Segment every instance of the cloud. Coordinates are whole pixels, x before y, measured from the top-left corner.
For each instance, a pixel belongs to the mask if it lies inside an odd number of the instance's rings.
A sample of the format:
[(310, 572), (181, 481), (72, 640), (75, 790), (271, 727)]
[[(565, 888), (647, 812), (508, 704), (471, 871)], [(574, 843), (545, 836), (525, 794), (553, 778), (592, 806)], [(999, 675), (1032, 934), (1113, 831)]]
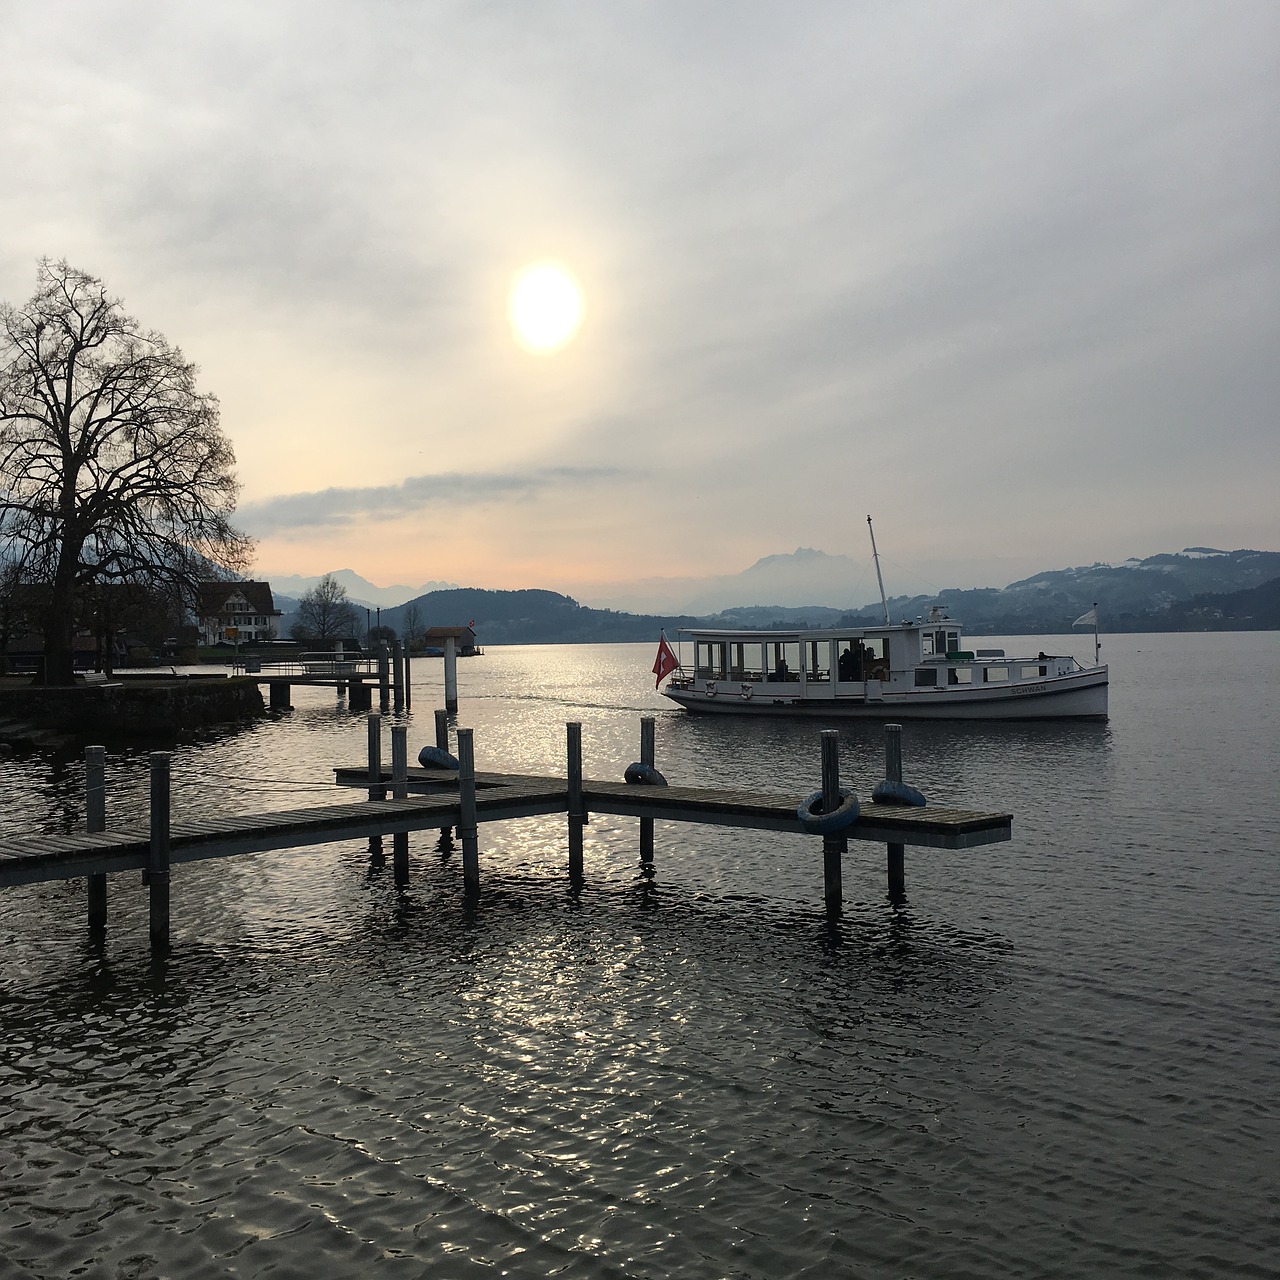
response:
[(396, 485), (354, 488), (330, 488), (313, 492), (282, 495), (246, 504), (239, 509), (238, 520), (252, 536), (303, 537), (310, 531), (399, 519), (448, 507), (473, 507), (502, 503), (523, 502), (569, 490), (593, 489), (620, 476), (616, 469), (557, 466), (527, 472), (430, 474), (408, 477)]

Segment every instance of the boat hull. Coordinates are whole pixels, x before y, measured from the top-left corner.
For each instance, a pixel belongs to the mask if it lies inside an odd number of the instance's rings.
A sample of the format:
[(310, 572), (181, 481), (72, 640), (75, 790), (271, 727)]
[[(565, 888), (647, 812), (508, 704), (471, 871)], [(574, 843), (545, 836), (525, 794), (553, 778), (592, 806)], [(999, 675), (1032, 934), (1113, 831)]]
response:
[(1014, 683), (997, 688), (985, 687), (969, 690), (934, 689), (895, 691), (886, 689), (880, 697), (871, 699), (861, 696), (813, 696), (801, 691), (782, 693), (768, 683), (753, 688), (750, 696), (742, 696), (732, 684), (710, 696), (696, 688), (666, 688), (663, 694), (690, 712), (701, 714), (897, 720), (968, 720), (1108, 719), (1108, 681), (1106, 667), (1074, 675), (1025, 685)]

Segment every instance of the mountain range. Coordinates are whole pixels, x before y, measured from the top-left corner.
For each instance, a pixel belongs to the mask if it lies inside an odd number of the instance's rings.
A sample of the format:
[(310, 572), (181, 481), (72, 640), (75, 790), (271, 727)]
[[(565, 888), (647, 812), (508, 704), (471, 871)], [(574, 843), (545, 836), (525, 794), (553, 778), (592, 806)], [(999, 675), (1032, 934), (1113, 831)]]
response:
[[(930, 595), (889, 597), (890, 620), (914, 619), (940, 604), (963, 623), (968, 635), (1070, 634), (1073, 621), (1097, 604), (1104, 632), (1280, 629), (1280, 552), (1192, 547), (1177, 553), (1042, 572), (1000, 588), (944, 589)], [(826, 604), (741, 605), (707, 613), (641, 614), (583, 606), (570, 597), (546, 590), (495, 591), (428, 584), (430, 588), (396, 606), (381, 605), (383, 624), (402, 631), (411, 608), (418, 626), (473, 624), (481, 644), (594, 642), (656, 639), (659, 629), (676, 630), (696, 625), (752, 628), (881, 624), (885, 618), (880, 604), (853, 612)], [(841, 558), (801, 548), (794, 556), (768, 557), (770, 574), (784, 574), (788, 560), (807, 570)], [(405, 588), (378, 589), (348, 570), (333, 574), (345, 587), (351, 578), (364, 598), (348, 587), (352, 601), (370, 607), (368, 589), (391, 593)], [(276, 590), (294, 579), (277, 579), (272, 582), (286, 635), (296, 601)]]

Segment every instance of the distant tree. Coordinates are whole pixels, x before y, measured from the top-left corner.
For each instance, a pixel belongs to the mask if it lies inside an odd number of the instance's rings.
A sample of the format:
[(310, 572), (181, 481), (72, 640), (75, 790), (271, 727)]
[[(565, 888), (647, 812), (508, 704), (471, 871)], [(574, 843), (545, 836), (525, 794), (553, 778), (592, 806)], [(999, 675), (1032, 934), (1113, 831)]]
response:
[(394, 628), (386, 625), (376, 625), (369, 629), (367, 640), (371, 649), (385, 642), (389, 650), (393, 647), (394, 643), (398, 638)]
[(407, 604), (402, 619), (402, 635), (406, 648), (412, 650), (422, 643), (422, 638), (425, 631), (425, 622), (423, 612), (417, 601)]
[(346, 589), (330, 574), (326, 574), (317, 585), (306, 592), (299, 601), (298, 620), (291, 629), (292, 638), (311, 641), (326, 641), (355, 636), (359, 624), (356, 609), (349, 601)]
[(194, 609), (200, 579), (210, 577), (210, 564), (237, 571), (247, 567), (253, 544), (230, 524), (238, 491), (232, 448), (220, 430), (218, 399), (196, 389), (197, 367), (159, 333), (142, 328), (106, 291), (102, 281), (65, 263), (39, 262), (36, 293), (23, 307), (0, 303), (0, 534), (24, 563), (27, 580), (43, 586), (44, 683), (65, 685), (73, 680), (73, 645), (87, 588), (100, 584), (131, 584), (178, 596)]

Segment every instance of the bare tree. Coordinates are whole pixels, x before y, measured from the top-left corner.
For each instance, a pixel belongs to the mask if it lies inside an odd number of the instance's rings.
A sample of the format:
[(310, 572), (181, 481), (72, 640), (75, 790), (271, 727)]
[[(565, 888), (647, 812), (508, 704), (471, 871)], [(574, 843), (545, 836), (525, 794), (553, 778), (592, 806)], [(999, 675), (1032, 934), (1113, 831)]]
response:
[(354, 636), (358, 627), (358, 619), (355, 607), (349, 602), (346, 589), (330, 574), (326, 574), (317, 585), (305, 593), (299, 601), (298, 620), (290, 631), (295, 639), (325, 641)]
[(71, 683), (78, 600), (95, 584), (125, 583), (177, 594), (190, 608), (196, 605), (198, 580), (210, 577), (212, 565), (236, 572), (248, 567), (253, 544), (230, 523), (238, 491), (231, 446), (221, 432), (217, 397), (196, 390), (197, 367), (159, 333), (141, 327), (95, 277), (47, 258), (39, 263), (36, 294), (23, 306), (0, 305), (0, 532), (25, 563), (28, 579), (46, 587), (44, 614), (45, 684)]
[(425, 630), (425, 625), (423, 613), (420, 604), (416, 600), (411, 602), (406, 606), (402, 619), (403, 640), (407, 648), (412, 651), (422, 643), (422, 637)]

